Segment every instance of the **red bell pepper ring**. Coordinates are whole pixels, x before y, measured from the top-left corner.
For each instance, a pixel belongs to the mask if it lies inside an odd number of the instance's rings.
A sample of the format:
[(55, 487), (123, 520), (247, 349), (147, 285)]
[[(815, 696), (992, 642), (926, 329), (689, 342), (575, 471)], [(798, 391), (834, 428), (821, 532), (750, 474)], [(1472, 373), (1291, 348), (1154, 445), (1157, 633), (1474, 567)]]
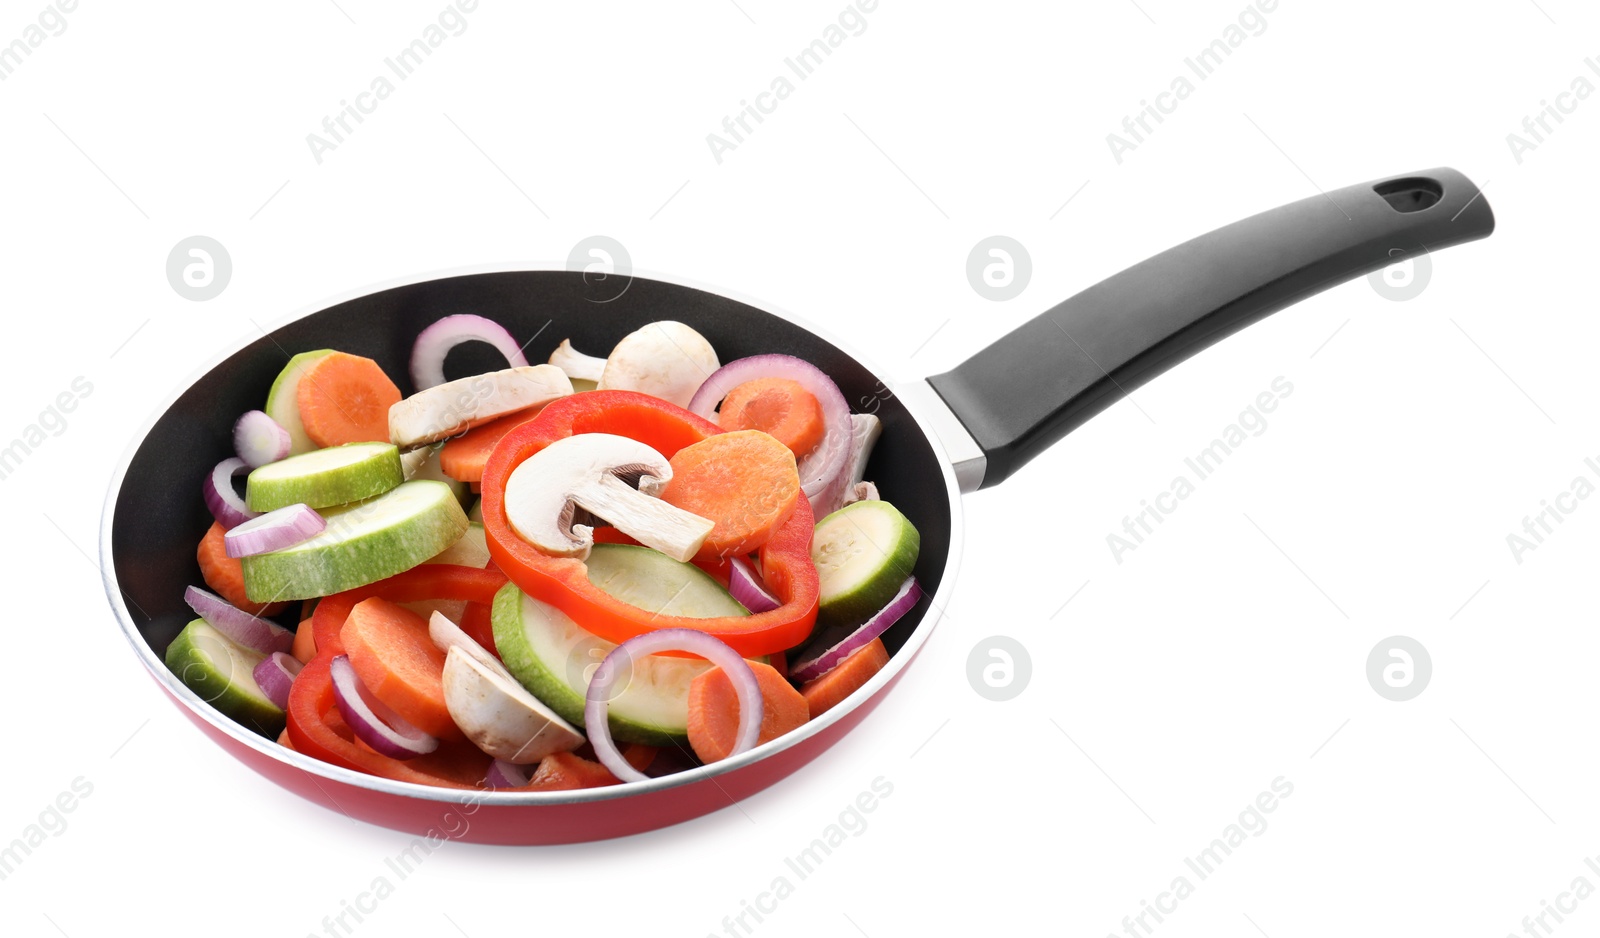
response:
[(593, 391), (566, 397), (547, 405), (537, 418), (509, 432), (493, 450), (483, 474), (483, 518), (490, 554), (495, 564), (526, 593), (563, 611), (588, 631), (618, 644), (640, 634), (663, 628), (692, 628), (714, 635), (745, 657), (773, 654), (793, 647), (808, 638), (816, 621), (820, 584), (810, 552), (815, 517), (803, 494), (789, 518), (759, 550), (766, 588), (782, 603), (778, 608), (754, 615), (703, 618), (663, 615), (615, 599), (589, 581), (584, 560), (548, 555), (522, 539), (511, 528), (504, 511), (505, 485), (515, 467), (548, 445), (575, 434), (597, 432), (617, 434), (647, 444), (670, 459), (679, 450), (723, 431), (718, 426), (680, 407), (646, 394), (624, 391)]
[(395, 780), (453, 788), (481, 788), (491, 759), (466, 741), (443, 741), (436, 752), (410, 760), (397, 760), (380, 754), (358, 742), (338, 714), (329, 668), (332, 658), (345, 653), (339, 634), (353, 606), (376, 595), (397, 602), (449, 599), (488, 604), (507, 578), (500, 571), (445, 564), (425, 564), (381, 581), (321, 599), (311, 620), (317, 653), (293, 681), (287, 711), (287, 730), (292, 747), (299, 752), (339, 766)]

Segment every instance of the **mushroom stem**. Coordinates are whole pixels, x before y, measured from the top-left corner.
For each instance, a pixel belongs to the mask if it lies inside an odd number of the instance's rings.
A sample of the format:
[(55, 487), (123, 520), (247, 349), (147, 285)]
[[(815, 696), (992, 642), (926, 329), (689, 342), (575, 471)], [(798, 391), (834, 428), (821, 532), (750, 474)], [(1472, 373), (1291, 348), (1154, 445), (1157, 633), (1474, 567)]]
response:
[[(569, 498), (574, 503), (648, 547), (655, 549), (681, 562), (687, 562), (696, 555), (714, 526), (714, 522), (677, 507), (646, 493), (660, 486), (652, 476), (641, 476), (639, 491), (614, 475), (604, 474), (579, 483), (570, 490)], [(585, 542), (592, 542), (592, 529), (581, 531), (573, 531)], [(587, 544), (582, 553), (587, 556)]]

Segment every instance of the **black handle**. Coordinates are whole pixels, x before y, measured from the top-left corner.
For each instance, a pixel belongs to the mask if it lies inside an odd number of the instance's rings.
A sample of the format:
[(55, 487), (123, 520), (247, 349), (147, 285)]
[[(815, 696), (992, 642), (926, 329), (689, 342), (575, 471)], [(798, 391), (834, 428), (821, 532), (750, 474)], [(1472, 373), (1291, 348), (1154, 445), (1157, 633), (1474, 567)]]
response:
[(1493, 212), (1469, 178), (1453, 169), (1440, 168), (1327, 192), (1247, 218), (1179, 245), (1087, 289), (1014, 330), (951, 371), (928, 379), (987, 457), (982, 488), (997, 484), (1073, 429), (1172, 366), (1247, 325), (1324, 289), (1424, 252), (1486, 237), (1494, 230)]

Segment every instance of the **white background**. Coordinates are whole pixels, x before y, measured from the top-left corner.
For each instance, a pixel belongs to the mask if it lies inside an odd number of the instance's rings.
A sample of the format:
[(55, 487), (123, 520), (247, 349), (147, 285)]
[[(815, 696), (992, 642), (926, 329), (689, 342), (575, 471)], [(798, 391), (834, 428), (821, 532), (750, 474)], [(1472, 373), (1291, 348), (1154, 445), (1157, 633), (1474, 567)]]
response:
[[(1069, 294), (1188, 237), (1268, 207), (1367, 179), (1450, 164), (1486, 186), (1500, 225), (1493, 239), (1439, 253), (1422, 294), (1393, 303), (1359, 280), (1283, 312), (1138, 390), (999, 488), (967, 497), (961, 584), (922, 658), (867, 723), (806, 770), (734, 809), (654, 834), (571, 848), (442, 847), (360, 926), (372, 935), (716, 933), (878, 775), (894, 785), (864, 832), (844, 845), (755, 931), (762, 935), (1115, 933), (1278, 776), (1295, 786), (1269, 822), (1155, 929), (1157, 935), (1506, 935), (1564, 891), (1600, 848), (1595, 786), (1593, 557), (1600, 546), (1600, 503), (1586, 502), (1519, 564), (1505, 540), (1596, 457), (1592, 214), (1600, 104), (1586, 101), (1519, 164), (1505, 139), (1600, 54), (1600, 16), (1576, 0), (1475, 4), (1286, 1), (1145, 143), (1116, 163), (1104, 139), (1237, 18), (1243, 0), (961, 5), (887, 1), (720, 165), (704, 140), (837, 16), (843, 1), (543, 4), (490, 0), (320, 166), (304, 140), (437, 16), (441, 1), (296, 0), (243, 14), (216, 3), (117, 4), (88, 0), (0, 86), (5, 355), (0, 437), (9, 441), (80, 374), (95, 387), (68, 423), (1, 484), (10, 598), (0, 842), (16, 836), (78, 775), (94, 785), (69, 822), (0, 884), (7, 934), (103, 936), (147, 914), (172, 934), (307, 935), (365, 889), (409, 838), (298, 801), (230, 760), (163, 698), (119, 636), (91, 562), (104, 486), (133, 429), (197, 367), (294, 311), (368, 284), (476, 263), (560, 266), (577, 240), (598, 232), (626, 244), (636, 266), (745, 293), (831, 328), (899, 377), (937, 373)], [(1105, 540), (1281, 374), (1294, 394), (1145, 544), (1116, 563)], [(1033, 682), (1010, 703), (982, 700), (966, 683), (967, 653), (995, 633), (1016, 637), (1032, 652)], [(1433, 682), (1412, 702), (1382, 700), (1366, 683), (1367, 652), (1393, 634), (1414, 636), (1432, 652)], [(233, 281), (209, 303), (179, 298), (163, 273), (172, 245), (195, 233), (219, 239), (233, 256)], [(984, 301), (964, 279), (968, 250), (997, 232), (1028, 247), (1035, 274), (1017, 300)], [(0, 43), (20, 36), (43, 2), (0, 3)], [(1600, 900), (1549, 926), (1579, 935), (1600, 927)]]

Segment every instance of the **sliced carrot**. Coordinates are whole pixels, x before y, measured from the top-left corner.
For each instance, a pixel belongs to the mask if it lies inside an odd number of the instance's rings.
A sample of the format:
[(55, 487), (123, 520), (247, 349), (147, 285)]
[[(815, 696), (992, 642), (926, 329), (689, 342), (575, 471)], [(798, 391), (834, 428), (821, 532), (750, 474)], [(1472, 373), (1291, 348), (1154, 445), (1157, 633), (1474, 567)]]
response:
[(744, 430), (714, 435), (680, 450), (669, 460), (674, 474), (660, 495), (665, 501), (714, 522), (714, 527), (695, 559), (709, 561), (745, 555), (761, 547), (792, 514), (801, 492), (794, 454), (774, 437), (762, 431)]
[(210, 589), (241, 610), (260, 616), (271, 616), (281, 612), (287, 605), (283, 602), (257, 603), (250, 600), (245, 591), (242, 565), (239, 559), (227, 557), (224, 538), (225, 532), (220, 523), (213, 522), (197, 548), (197, 561), (204, 581)]
[(831, 670), (803, 685), (799, 690), (808, 704), (810, 718), (814, 719), (838, 704), (863, 685), (889, 662), (889, 655), (880, 638), (853, 652)]
[(430, 640), (427, 622), (419, 615), (395, 603), (374, 597), (354, 605), (340, 632), (340, 640), (359, 679), (372, 695), (418, 729), (435, 736), (454, 739), (461, 735), (447, 709), (442, 682), (445, 655)]
[(314, 636), (313, 618), (308, 617), (301, 622), (296, 630), (291, 648), (291, 654), (303, 664), (307, 663), (315, 656), (316, 650)]
[(733, 388), (722, 401), (717, 422), (725, 430), (761, 430), (775, 437), (797, 456), (802, 456), (814, 449), (824, 436), (825, 424), (821, 406), (816, 397), (795, 380), (782, 378), (762, 378), (748, 381)]
[(388, 414), (391, 406), (401, 400), (400, 391), (373, 359), (333, 351), (314, 363), (303, 374), (297, 390), (297, 404), (307, 436), (320, 447), (356, 442), (389, 442)]
[(539, 407), (516, 412), (476, 427), (446, 442), (439, 453), (441, 471), (446, 475), (461, 482), (479, 483), (490, 454), (501, 439), (517, 427), (536, 418), (543, 407)]
[(281, 745), (292, 750), (295, 749), (294, 748), (290, 739), (287, 727), (280, 733), (280, 735), (276, 741)]
[[(691, 746), (702, 762), (709, 763), (721, 760), (731, 753), (736, 742), (740, 716), (738, 699), (732, 683), (721, 668), (713, 668), (695, 677), (691, 683), (688, 701), (688, 736)], [(778, 672), (768, 665), (749, 662), (760, 687), (763, 704), (763, 713), (758, 744), (767, 742), (804, 724), (810, 718), (806, 699)]]

